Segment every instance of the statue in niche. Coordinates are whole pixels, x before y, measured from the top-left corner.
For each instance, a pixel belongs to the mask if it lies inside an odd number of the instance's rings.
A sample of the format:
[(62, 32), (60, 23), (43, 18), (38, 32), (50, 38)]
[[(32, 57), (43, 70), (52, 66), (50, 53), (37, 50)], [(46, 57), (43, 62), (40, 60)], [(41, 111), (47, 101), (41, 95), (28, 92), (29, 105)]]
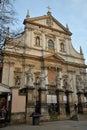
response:
[(15, 83), (16, 87), (18, 85), (20, 85), (20, 77), (18, 76), (16, 76)]
[(39, 46), (40, 46), (40, 39), (38, 35), (36, 38), (36, 45)]

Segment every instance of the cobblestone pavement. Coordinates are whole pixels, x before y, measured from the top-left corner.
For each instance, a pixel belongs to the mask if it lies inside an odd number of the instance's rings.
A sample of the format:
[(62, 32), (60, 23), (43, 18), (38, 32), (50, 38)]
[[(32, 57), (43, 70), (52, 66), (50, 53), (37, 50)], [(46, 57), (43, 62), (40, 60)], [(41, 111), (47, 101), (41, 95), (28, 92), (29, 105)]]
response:
[(2, 128), (0, 128), (0, 130), (87, 130), (87, 121), (72, 121), (68, 120), (66, 121), (62, 121), (48, 122), (40, 123), (40, 125), (30, 125), (26, 124), (14, 125), (9, 125)]

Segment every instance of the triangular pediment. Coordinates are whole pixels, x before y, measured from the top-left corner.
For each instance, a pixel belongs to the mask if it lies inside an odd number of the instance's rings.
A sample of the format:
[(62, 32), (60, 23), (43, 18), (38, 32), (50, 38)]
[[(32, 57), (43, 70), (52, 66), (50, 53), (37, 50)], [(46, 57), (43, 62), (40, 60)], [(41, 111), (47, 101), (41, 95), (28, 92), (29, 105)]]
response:
[(24, 23), (25, 25), (25, 21), (26, 21), (33, 24), (37, 24), (38, 26), (42, 25), (41, 26), (47, 27), (51, 29), (53, 29), (57, 31), (58, 31), (69, 34), (69, 35), (73, 34), (65, 27), (55, 18), (50, 14), (49, 16), (48, 14), (46, 15), (37, 17), (26, 19), (25, 19)]
[(46, 60), (52, 61), (56, 62), (60, 62), (59, 61), (64, 63), (66, 61), (57, 54), (50, 54), (48, 55), (47, 55), (43, 57), (45, 61)]

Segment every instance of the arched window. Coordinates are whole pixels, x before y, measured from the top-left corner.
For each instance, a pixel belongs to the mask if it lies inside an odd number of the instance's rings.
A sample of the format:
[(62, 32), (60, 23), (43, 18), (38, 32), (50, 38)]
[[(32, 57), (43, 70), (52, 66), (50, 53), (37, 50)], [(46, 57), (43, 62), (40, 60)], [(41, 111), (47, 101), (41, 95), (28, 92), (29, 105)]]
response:
[(50, 39), (48, 42), (48, 48), (53, 49), (54, 49), (54, 42)]
[(40, 37), (38, 36), (36, 37), (36, 41), (35, 45), (40, 46)]
[(60, 45), (60, 49), (63, 53), (65, 50), (65, 48), (64, 43), (61, 43)]

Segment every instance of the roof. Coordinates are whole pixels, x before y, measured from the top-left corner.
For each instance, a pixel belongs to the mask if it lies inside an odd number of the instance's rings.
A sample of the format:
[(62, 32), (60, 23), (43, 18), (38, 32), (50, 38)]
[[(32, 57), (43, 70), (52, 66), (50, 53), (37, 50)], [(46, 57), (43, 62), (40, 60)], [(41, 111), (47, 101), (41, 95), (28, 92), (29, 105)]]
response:
[(11, 93), (11, 89), (9, 88), (10, 87), (4, 84), (0, 83), (0, 92), (9, 93)]

